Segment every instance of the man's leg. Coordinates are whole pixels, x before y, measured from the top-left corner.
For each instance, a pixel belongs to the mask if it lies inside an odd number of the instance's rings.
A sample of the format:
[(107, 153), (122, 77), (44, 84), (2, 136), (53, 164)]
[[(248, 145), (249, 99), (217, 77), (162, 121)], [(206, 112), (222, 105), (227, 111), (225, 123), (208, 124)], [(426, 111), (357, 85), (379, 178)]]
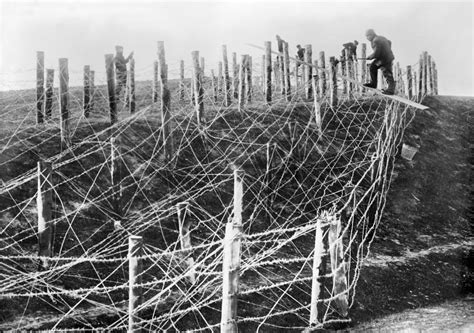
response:
[(391, 62), (390, 64), (386, 64), (381, 67), (382, 71), (382, 73), (387, 81), (388, 87), (385, 91), (393, 94), (395, 91), (395, 82), (393, 77), (392, 64)]
[(377, 74), (379, 66), (376, 65), (374, 60), (370, 65), (369, 69), (370, 75), (370, 83), (365, 84), (363, 85), (367, 87), (376, 88), (377, 87), (377, 83), (378, 79)]

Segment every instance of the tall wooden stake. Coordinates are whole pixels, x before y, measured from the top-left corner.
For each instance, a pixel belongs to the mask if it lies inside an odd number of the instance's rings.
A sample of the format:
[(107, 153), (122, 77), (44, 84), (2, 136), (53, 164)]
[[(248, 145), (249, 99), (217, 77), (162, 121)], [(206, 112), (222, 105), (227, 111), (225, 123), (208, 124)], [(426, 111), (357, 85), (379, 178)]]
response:
[(202, 57), (200, 59), (200, 67), (203, 83), (204, 85), (205, 73), (205, 59), (206, 58)]
[(232, 54), (232, 62), (233, 76), (232, 85), (233, 97), (237, 99), (239, 95), (239, 68), (237, 64), (237, 55), (234, 51)]
[(224, 72), (224, 106), (230, 106), (231, 102), (231, 91), (230, 82), (229, 67), (227, 53), (227, 49), (226, 45), (222, 45), (223, 60)]
[(54, 79), (54, 69), (47, 69), (46, 81), (45, 100), (44, 112), (45, 120), (49, 120), (51, 118), (52, 112), (53, 95)]
[(129, 86), (128, 93), (129, 91), (129, 107), (130, 113), (134, 114), (136, 107), (136, 102), (135, 81), (135, 59), (131, 58), (133, 59), (130, 59), (130, 69), (129, 71), (130, 75), (129, 79), (130, 78), (128, 82)]
[(44, 117), (43, 113), (44, 91), (44, 51), (37, 51), (37, 55), (36, 78), (37, 103), (36, 123), (38, 124), (43, 123), (43, 119)]
[(171, 131), (172, 126), (171, 122), (170, 103), (170, 91), (168, 87), (168, 80), (167, 67), (165, 59), (164, 41), (158, 41), (158, 51), (159, 73), (160, 82), (161, 90), (161, 115), (163, 131), (163, 139), (165, 150), (165, 157), (169, 162), (172, 158), (174, 153), (174, 146), (173, 137)]
[(409, 65), (406, 70), (407, 72), (407, 82), (408, 88), (407, 86), (408, 92), (408, 99), (412, 99), (414, 94), (413, 89), (412, 73), (411, 66)]
[(266, 102), (269, 103), (272, 101), (272, 67), (271, 46), (271, 41), (266, 41), (265, 44), (265, 57), (266, 73), (265, 78), (266, 76), (266, 83), (265, 94)]
[(152, 97), (153, 103), (154, 103), (158, 102), (159, 88), (159, 78), (158, 69), (159, 65), (158, 61), (154, 61), (153, 66), (153, 84), (152, 89), (153, 87)]
[(243, 174), (242, 170), (234, 170), (234, 199), (233, 220), (227, 223), (226, 227), (224, 243), (223, 270), (222, 268), (223, 280), (221, 320), (221, 332), (238, 332), (237, 319), (237, 307), (239, 287), (240, 259), (242, 226), (242, 213), (243, 207), (242, 203), (243, 195)]
[(341, 224), (341, 220), (335, 216), (329, 216), (329, 220), (330, 224), (329, 229), (329, 236), (331, 268), (333, 279), (333, 288), (334, 294), (340, 294), (334, 301), (339, 313), (344, 317), (346, 317), (348, 313), (348, 294), (346, 272), (346, 264), (344, 260), (344, 252), (341, 231), (342, 229)]
[(315, 325), (319, 323), (318, 316), (318, 301), (320, 297), (320, 292), (322, 288), (322, 282), (320, 276), (320, 269), (322, 262), (322, 258), (324, 250), (323, 239), (323, 231), (321, 225), (321, 220), (318, 220), (316, 226), (313, 260), (312, 281), (311, 297), (310, 310), (310, 325)]
[[(178, 222), (179, 233), (181, 249), (183, 250), (192, 249), (190, 229), (191, 220), (186, 218), (188, 206), (188, 202), (181, 202), (176, 205), (177, 210)], [(190, 252), (186, 252), (186, 261), (189, 268), (189, 279), (192, 284), (196, 283), (196, 272), (194, 266), (194, 261), (191, 250)]]
[(239, 111), (242, 111), (245, 105), (246, 100), (245, 93), (246, 93), (245, 84), (246, 79), (245, 78), (245, 73), (247, 66), (246, 61), (247, 63), (247, 56), (242, 54), (241, 59), (240, 67), (239, 84), (239, 92), (238, 107)]
[[(314, 97), (313, 94), (313, 67), (308, 65), (300, 65), (305, 67), (306, 69), (305, 74), (306, 72), (306, 77), (302, 78), (305, 83), (306, 87), (306, 97), (309, 101), (310, 100)], [(312, 46), (311, 44), (307, 44), (306, 46), (305, 44), (305, 62), (309, 64), (313, 64), (312, 55)], [(316, 74), (317, 72), (317, 67), (316, 69)]]
[[(53, 229), (52, 220), (52, 204), (53, 206), (52, 197), (52, 163), (50, 162), (38, 161), (37, 190), (37, 199), (38, 227), (38, 255), (42, 257), (51, 257), (52, 253), (52, 233)], [(40, 268), (48, 268), (48, 259), (41, 259), (42, 264)]]
[(214, 75), (214, 70), (211, 70), (211, 88), (213, 96), (213, 101), (216, 102), (217, 102), (218, 98), (218, 94), (216, 80), (215, 73)]
[(115, 93), (114, 69), (114, 54), (105, 54), (106, 67), (107, 83), (109, 103), (110, 113), (110, 120), (111, 126), (117, 122), (117, 107)]
[(289, 52), (288, 48), (289, 48), (288, 42), (283, 42), (284, 65), (284, 73), (285, 73), (284, 77), (285, 87), (286, 99), (287, 101), (291, 101), (291, 91), (290, 70), (290, 65)]
[(140, 314), (137, 310), (142, 304), (142, 289), (141, 282), (142, 284), (143, 261), (141, 257), (143, 254), (143, 240), (141, 236), (129, 236), (128, 256), (129, 264), (129, 306), (128, 310), (129, 318), (128, 332), (135, 333), (142, 332), (140, 323), (141, 319)]
[(180, 74), (179, 93), (179, 99), (182, 103), (184, 101), (185, 95), (185, 85), (184, 66), (184, 60), (180, 60)]
[(422, 80), (423, 84), (422, 89), (422, 95), (427, 95), (428, 93), (428, 55), (427, 51), (424, 51), (423, 54), (423, 76)]
[(95, 71), (91, 70), (90, 73), (90, 87), (91, 91), (90, 93), (91, 97), (90, 102), (90, 110), (93, 111), (94, 109), (94, 105), (95, 87)]
[(68, 64), (68, 59), (64, 58), (59, 58), (60, 77), (59, 75), (60, 83), (59, 89), (60, 99), (60, 121), (61, 129), (60, 127), (61, 137), (61, 142), (67, 145), (69, 142), (69, 116), (68, 103), (69, 99), (68, 88), (69, 83)]
[(84, 88), (83, 95), (83, 105), (84, 117), (88, 118), (90, 113), (90, 68), (89, 64), (84, 66), (83, 85), (83, 90)]
[[(318, 63), (319, 67), (319, 78), (320, 92), (321, 96), (325, 95), (327, 87), (326, 86), (326, 74), (325, 70), (326, 66), (325, 59), (325, 52), (320, 50)], [(330, 77), (330, 82), (332, 81)], [(336, 85), (336, 90), (337, 88), (337, 83)]]
[(319, 102), (317, 91), (318, 77), (317, 75), (314, 75), (312, 79), (313, 90), (314, 96), (313, 95), (314, 101), (314, 111), (315, 123), (318, 130), (319, 136), (320, 138), (322, 134), (322, 121), (321, 110), (321, 106)]
[(333, 108), (337, 106), (338, 99), (337, 94), (337, 69), (335, 59), (335, 57), (330, 57), (330, 103)]
[(252, 74), (252, 68), (253, 70), (252, 63), (252, 57), (248, 55), (247, 54), (246, 66), (247, 64), (246, 70), (247, 76), (246, 74), (247, 98), (248, 102), (251, 102), (252, 100), (253, 89)]
[(218, 66), (218, 76), (217, 80), (218, 84), (218, 91), (219, 93), (223, 91), (223, 74), (222, 63), (223, 62), (219, 61)]
[(201, 70), (199, 64), (199, 51), (192, 51), (193, 67), (193, 79), (194, 85), (195, 107), (197, 121), (199, 125), (205, 120), (204, 109), (204, 103), (203, 99), (204, 95), (204, 91), (202, 85), (202, 75)]
[(362, 43), (361, 48), (361, 83), (366, 83), (367, 81), (367, 76), (366, 55), (367, 46), (366, 43)]

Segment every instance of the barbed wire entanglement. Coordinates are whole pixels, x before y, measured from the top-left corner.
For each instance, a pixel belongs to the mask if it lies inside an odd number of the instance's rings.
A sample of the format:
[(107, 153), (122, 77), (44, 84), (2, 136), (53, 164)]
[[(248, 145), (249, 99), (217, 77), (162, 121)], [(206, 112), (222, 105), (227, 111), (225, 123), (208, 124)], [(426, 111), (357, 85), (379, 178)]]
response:
[[(58, 90), (53, 92), (52, 116), (40, 125), (35, 124), (37, 105), (33, 90), (2, 92), (0, 219), (0, 301), (4, 308), (2, 329), (40, 329), (69, 330), (92, 329), (122, 330), (132, 327), (150, 330), (204, 331), (221, 327), (224, 305), (229, 299), (236, 314), (229, 320), (243, 330), (301, 330), (350, 320), (347, 312), (354, 303), (358, 278), (380, 220), (390, 182), (393, 165), (405, 128), (414, 116), (414, 109), (407, 104), (383, 95), (370, 93), (357, 82), (338, 76), (336, 87), (337, 101), (331, 97), (329, 70), (320, 68), (323, 75), (312, 77), (308, 66), (302, 65), (294, 72), (304, 74), (283, 91), (278, 73), (274, 76), (271, 104), (266, 101), (265, 81), (259, 75), (269, 65), (253, 61), (253, 83), (243, 96), (245, 103), (238, 104), (236, 79), (232, 74), (228, 104), (224, 77), (213, 79), (204, 71), (203, 117), (197, 121), (195, 88), (189, 79), (196, 71), (186, 66), (184, 85), (169, 79), (171, 97), (168, 139), (164, 140), (161, 98), (154, 102), (152, 81), (136, 81), (136, 112), (130, 114), (124, 93), (118, 100), (118, 121), (110, 124), (106, 72), (97, 71), (92, 98), (94, 106), (88, 118), (84, 114), (82, 88), (69, 90), (69, 142), (61, 142)], [(180, 77), (180, 65), (166, 65), (168, 77)], [(136, 71), (137, 76), (153, 78), (153, 65)], [(138, 250), (130, 252), (129, 245), (136, 239), (131, 236), (140, 236)], [(167, 157), (167, 140), (172, 142), (173, 155)], [(425, 91), (410, 97), (420, 101)], [(315, 96), (308, 96), (308, 89), (315, 89)], [(231, 257), (231, 266), (226, 268), (225, 263)]]

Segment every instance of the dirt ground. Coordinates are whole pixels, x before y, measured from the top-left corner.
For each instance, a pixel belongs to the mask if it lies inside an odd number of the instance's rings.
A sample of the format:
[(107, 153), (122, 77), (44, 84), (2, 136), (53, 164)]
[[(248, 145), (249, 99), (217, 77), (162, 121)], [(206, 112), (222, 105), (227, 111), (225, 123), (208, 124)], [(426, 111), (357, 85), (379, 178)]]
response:
[(355, 305), (350, 313), (354, 324), (350, 331), (392, 331), (415, 332), (422, 330), (474, 332), (473, 289), (473, 269), (474, 257), (472, 231), (473, 209), (472, 198), (473, 130), (472, 118), (474, 107), (474, 98), (437, 96), (426, 98), (422, 103), (432, 108), (426, 112), (419, 110), (406, 132), (403, 141), (419, 149), (412, 162), (397, 158), (394, 172), (396, 177), (388, 194), (386, 210), (356, 292)]

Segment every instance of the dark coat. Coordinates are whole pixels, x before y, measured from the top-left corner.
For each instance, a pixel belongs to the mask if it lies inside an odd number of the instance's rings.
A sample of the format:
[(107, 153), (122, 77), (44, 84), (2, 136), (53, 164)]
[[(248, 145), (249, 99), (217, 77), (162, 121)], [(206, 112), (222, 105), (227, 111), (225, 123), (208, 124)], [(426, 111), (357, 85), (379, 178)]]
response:
[(366, 58), (369, 59), (374, 59), (382, 64), (390, 64), (394, 60), (394, 56), (391, 47), (391, 41), (386, 38), (378, 35), (374, 37), (371, 43), (373, 49), (373, 53)]

